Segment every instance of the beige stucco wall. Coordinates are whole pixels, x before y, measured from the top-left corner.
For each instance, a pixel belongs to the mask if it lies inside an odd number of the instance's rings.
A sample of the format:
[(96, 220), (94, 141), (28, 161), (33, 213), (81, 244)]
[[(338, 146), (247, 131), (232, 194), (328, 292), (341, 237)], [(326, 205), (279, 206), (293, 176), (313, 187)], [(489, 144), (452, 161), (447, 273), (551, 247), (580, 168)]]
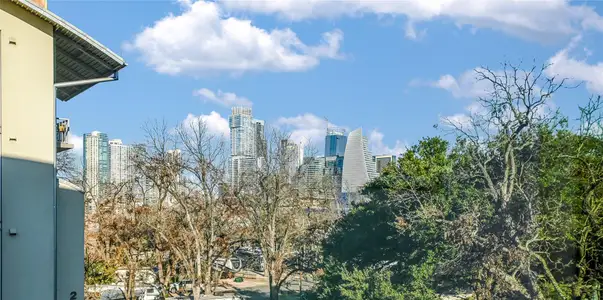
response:
[[(55, 101), (53, 95), (54, 91), (53, 48), (52, 26), (11, 2), (1, 0), (0, 5), (0, 36), (2, 112), (2, 155), (5, 156), (53, 164), (55, 152), (53, 140), (55, 136), (53, 125), (55, 121), (54, 111)], [(16, 45), (10, 44), (9, 41), (15, 41)]]
[[(55, 299), (56, 258), (55, 249), (55, 231), (56, 175), (54, 166), (55, 148), (55, 113), (52, 27), (35, 16), (9, 1), (0, 0), (0, 61), (1, 145), (1, 207), (2, 237), (0, 241), (1, 255), (1, 271), (0, 300)], [(11, 229), (15, 234), (8, 234)]]

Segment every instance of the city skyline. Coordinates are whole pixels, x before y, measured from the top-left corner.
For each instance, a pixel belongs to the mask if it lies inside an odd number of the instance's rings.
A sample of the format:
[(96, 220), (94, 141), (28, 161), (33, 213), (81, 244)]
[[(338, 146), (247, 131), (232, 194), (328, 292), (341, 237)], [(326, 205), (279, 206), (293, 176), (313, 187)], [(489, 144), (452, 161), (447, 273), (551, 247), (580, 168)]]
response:
[[(534, 24), (549, 24), (548, 20), (559, 20), (560, 26), (543, 26), (545, 33), (536, 34), (533, 28), (512, 18), (494, 22), (497, 6), (487, 6), (473, 18), (465, 19), (446, 8), (436, 12), (422, 6), (408, 12), (386, 7), (382, 12), (392, 18), (378, 19), (378, 4), (355, 7), (364, 13), (341, 14), (338, 10), (313, 8), (321, 1), (276, 8), (262, 12), (251, 6), (242, 14), (234, 14), (233, 20), (245, 25), (241, 29), (264, 34), (243, 39), (241, 34), (222, 36), (217, 32), (235, 32), (224, 17), (232, 11), (221, 2), (160, 2), (133, 18), (129, 11), (141, 9), (141, 3), (121, 2), (117, 3), (63, 2), (50, 0), (50, 9), (97, 37), (99, 41), (123, 55), (130, 65), (110, 88), (102, 85), (83, 94), (75, 105), (57, 105), (58, 114), (71, 117), (73, 135), (78, 139), (105, 122), (102, 130), (112, 136), (118, 136), (127, 144), (138, 143), (143, 135), (140, 125), (149, 119), (164, 119), (170, 124), (178, 124), (188, 117), (212, 120), (215, 132), (228, 135), (228, 117), (231, 107), (240, 105), (253, 107), (256, 115), (261, 116), (266, 125), (287, 129), (296, 140), (304, 136), (321, 146), (327, 117), (333, 126), (348, 128), (363, 127), (373, 153), (397, 154), (408, 145), (426, 136), (442, 135), (442, 127), (434, 129), (447, 116), (461, 121), (473, 107), (474, 100), (485, 91), (484, 83), (475, 83), (474, 69), (483, 65), (498, 71), (504, 61), (518, 62), (557, 63), (548, 73), (559, 78), (575, 78), (571, 83), (585, 81), (582, 86), (557, 96), (555, 106), (568, 113), (573, 121), (579, 112), (574, 103), (583, 104), (590, 94), (602, 89), (603, 81), (598, 77), (585, 78), (585, 74), (598, 74), (603, 55), (596, 43), (599, 30), (581, 27), (584, 10), (592, 11), (592, 18), (597, 19), (603, 14), (603, 3), (593, 1), (583, 5), (564, 3), (557, 6), (527, 7), (525, 2), (510, 2), (502, 9), (523, 16), (534, 13)], [(294, 48), (277, 34), (286, 28), (304, 47)], [(196, 33), (181, 27), (187, 18), (208, 32)], [(421, 16), (441, 16), (416, 23), (406, 21), (416, 13)], [(166, 28), (177, 28), (177, 34), (166, 36), (157, 33)], [(265, 51), (254, 46), (261, 37), (268, 41)], [(116, 21), (108, 24), (100, 16), (110, 13)], [(175, 52), (168, 51), (170, 44), (183, 44)], [(335, 17), (328, 24), (318, 21), (328, 16)], [(196, 17), (204, 11), (213, 18)], [(303, 12), (298, 19), (292, 18), (297, 10)], [(208, 43), (214, 35), (220, 43)], [(451, 26), (459, 19), (464, 26)], [(302, 22), (314, 16), (316, 22)], [(111, 123), (104, 120), (107, 115), (112, 116)], [(193, 45), (208, 45), (196, 49)]]

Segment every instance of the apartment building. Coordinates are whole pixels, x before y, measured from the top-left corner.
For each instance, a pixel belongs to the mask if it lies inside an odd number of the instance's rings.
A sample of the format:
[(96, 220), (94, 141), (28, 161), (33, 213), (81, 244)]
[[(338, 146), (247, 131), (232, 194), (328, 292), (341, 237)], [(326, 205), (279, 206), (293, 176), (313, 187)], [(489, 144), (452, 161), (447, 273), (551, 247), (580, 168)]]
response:
[(84, 205), (83, 193), (78, 187), (65, 183), (59, 183), (56, 174), (56, 153), (71, 148), (68, 138), (68, 119), (57, 119), (56, 112), (57, 99), (61, 101), (71, 101), (78, 95), (98, 83), (117, 80), (117, 71), (126, 66), (125, 61), (74, 26), (48, 10), (45, 0), (0, 0), (0, 156), (0, 271), (0, 300), (10, 300), (83, 299), (84, 271), (83, 267), (84, 255), (83, 235)]

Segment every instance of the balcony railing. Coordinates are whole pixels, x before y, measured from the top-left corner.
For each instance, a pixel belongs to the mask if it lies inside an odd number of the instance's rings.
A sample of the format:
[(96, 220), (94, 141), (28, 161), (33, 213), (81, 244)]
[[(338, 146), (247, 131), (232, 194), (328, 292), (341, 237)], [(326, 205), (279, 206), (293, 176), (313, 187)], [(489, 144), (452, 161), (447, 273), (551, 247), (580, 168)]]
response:
[(57, 152), (60, 152), (72, 149), (74, 146), (73, 144), (69, 143), (69, 132), (70, 128), (69, 119), (61, 118), (57, 118), (56, 126), (57, 140)]

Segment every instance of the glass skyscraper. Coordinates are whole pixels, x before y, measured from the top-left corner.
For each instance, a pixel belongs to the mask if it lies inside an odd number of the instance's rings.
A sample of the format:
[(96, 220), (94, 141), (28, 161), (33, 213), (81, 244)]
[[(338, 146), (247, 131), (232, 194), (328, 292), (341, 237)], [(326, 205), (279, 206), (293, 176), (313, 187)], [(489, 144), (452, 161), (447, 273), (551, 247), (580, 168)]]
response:
[(331, 128), (327, 130), (327, 134), (325, 138), (325, 156), (343, 156), (345, 152), (347, 141), (347, 136), (345, 136), (345, 131), (342, 129)]
[(262, 167), (266, 149), (266, 141), (264, 131), (264, 121), (260, 120), (254, 119), (252, 115), (252, 109), (248, 107), (233, 107), (231, 116), (229, 118), (229, 123), (231, 139), (231, 155), (229, 167), (229, 173), (230, 181), (233, 186), (239, 184), (242, 175), (254, 173), (257, 167)]
[(108, 136), (104, 133), (98, 131), (94, 131), (84, 135), (83, 143), (84, 151), (83, 170), (84, 168), (84, 178), (86, 185), (86, 189), (94, 198), (99, 197), (102, 186), (110, 182), (110, 153)]

